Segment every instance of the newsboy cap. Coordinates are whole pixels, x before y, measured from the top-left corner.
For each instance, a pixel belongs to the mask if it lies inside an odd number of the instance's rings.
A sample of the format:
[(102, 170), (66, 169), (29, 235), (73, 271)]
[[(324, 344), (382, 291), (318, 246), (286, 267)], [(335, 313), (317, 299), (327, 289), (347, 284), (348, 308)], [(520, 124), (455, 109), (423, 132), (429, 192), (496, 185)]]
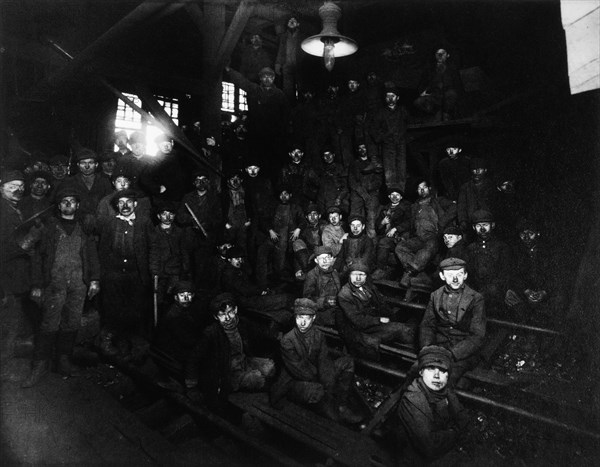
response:
[(370, 271), (369, 267), (365, 261), (359, 259), (355, 261), (350, 265), (348, 269), (350, 273), (352, 272), (359, 271), (368, 274)]
[(485, 159), (477, 157), (471, 159), (470, 164), (470, 169), (472, 170), (481, 168), (486, 169), (488, 168), (488, 165)]
[(314, 251), (312, 256), (315, 258), (319, 256), (324, 254), (333, 255), (333, 251), (332, 251), (331, 247), (322, 245), (324, 246), (318, 246), (314, 248)]
[(180, 280), (181, 281), (177, 281), (173, 288), (173, 294), (176, 294), (185, 292), (189, 292), (193, 293), (195, 292), (195, 288), (192, 282), (188, 281)]
[(7, 171), (3, 171), (0, 175), (0, 183), (3, 184), (13, 181), (25, 181), (25, 179), (24, 175), (21, 171), (17, 170), (5, 170)]
[(95, 161), (99, 160), (97, 155), (94, 151), (88, 148), (80, 148), (75, 154), (75, 160), (78, 162), (82, 160), (89, 159), (94, 159)]
[(445, 228), (443, 232), (444, 235), (458, 235), (462, 236), (463, 234), (462, 230), (457, 226), (453, 225), (450, 225)]
[(357, 214), (353, 214), (348, 218), (348, 222), (349, 224), (356, 220), (360, 221), (364, 226), (366, 224), (366, 220), (364, 216)]
[(341, 214), (341, 209), (337, 206), (330, 206), (327, 210), (327, 212), (328, 214), (335, 213)]
[(220, 294), (213, 298), (213, 299), (210, 303), (209, 308), (213, 315), (216, 315), (219, 311), (224, 309), (228, 305), (233, 307), (237, 306), (235, 298), (233, 294), (228, 292)]
[(494, 222), (494, 218), (491, 212), (488, 211), (483, 209), (479, 209), (475, 211), (474, 211), (471, 217), (471, 222), (474, 224), (485, 222)]
[(387, 192), (388, 196), (392, 194), (393, 193), (398, 193), (402, 196), (404, 196), (404, 190), (397, 186), (390, 186), (387, 190)]
[(75, 197), (78, 202), (80, 201), (80, 193), (75, 189), (71, 187), (67, 186), (60, 188), (56, 193), (54, 198), (57, 204), (61, 202), (64, 198), (69, 197)]
[(462, 268), (466, 268), (467, 263), (463, 260), (459, 258), (450, 257), (445, 259), (440, 262), (439, 266), (440, 270), (457, 270)]
[(430, 345), (422, 348), (418, 356), (418, 369), (421, 370), (426, 367), (431, 366), (439, 367), (448, 371), (451, 369), (452, 363), (452, 355), (450, 351), (442, 347), (434, 345)]
[(308, 298), (297, 298), (294, 302), (294, 315), (316, 315), (316, 309), (317, 305), (314, 301)]
[(265, 75), (270, 75), (274, 76), (275, 74), (275, 73), (272, 68), (268, 67), (264, 67), (258, 72), (259, 77)]

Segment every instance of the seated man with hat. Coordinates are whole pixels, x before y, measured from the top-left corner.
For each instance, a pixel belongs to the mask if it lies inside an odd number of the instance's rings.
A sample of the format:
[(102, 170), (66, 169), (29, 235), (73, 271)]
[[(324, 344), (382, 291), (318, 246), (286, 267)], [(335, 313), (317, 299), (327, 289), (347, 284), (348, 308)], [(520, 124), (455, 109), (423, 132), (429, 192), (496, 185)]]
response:
[(397, 413), (400, 424), (399, 433), (401, 440), (405, 442), (402, 458), (406, 465), (420, 465), (440, 458), (454, 447), (461, 432), (466, 426), (468, 422), (468, 416), (448, 382), (449, 378), (454, 372), (453, 358), (451, 352), (441, 346), (432, 345), (424, 347), (419, 353), (418, 360), (419, 377), (410, 384), (399, 403)]
[(198, 343), (188, 358), (185, 370), (185, 383), (188, 390), (199, 384), (209, 405), (217, 409), (222, 409), (229, 393), (239, 391), (260, 391), (266, 388), (269, 378), (273, 376), (275, 371), (275, 364), (273, 360), (265, 357), (269, 349), (267, 344), (275, 344), (274, 336), (269, 335), (250, 321), (239, 315), (237, 302), (231, 293), (224, 293), (215, 297), (210, 304), (210, 310), (216, 322), (208, 326), (203, 332)]
[(341, 283), (339, 273), (333, 268), (334, 260), (331, 248), (324, 246), (316, 247), (312, 256), (316, 265), (308, 274), (304, 283), (303, 293), (303, 297), (308, 298), (314, 301), (316, 305), (317, 315), (317, 324), (331, 326), (335, 325), (335, 311), (337, 308), (337, 296), (341, 288)]
[(366, 357), (377, 360), (379, 359), (379, 344), (397, 341), (405, 343), (413, 343), (413, 332), (408, 326), (402, 323), (391, 321), (395, 314), (386, 304), (375, 287), (367, 282), (369, 267), (362, 261), (355, 261), (349, 269), (349, 282), (343, 286), (338, 295), (338, 303), (341, 311), (336, 314), (336, 323), (345, 344), (352, 355), (359, 357)]
[(432, 345), (442, 346), (450, 351), (453, 364), (453, 370), (449, 383), (451, 387), (465, 372), (475, 367), (480, 361), (479, 353), (485, 337), (486, 329), (486, 322), (485, 305), (483, 296), (465, 284), (468, 274), (466, 270), (467, 263), (463, 260), (458, 258), (449, 258), (442, 261), (439, 266), (440, 270), (439, 276), (446, 284), (430, 294), (430, 299), (419, 328), (419, 343), (421, 348)]
[(314, 266), (310, 260), (311, 255), (314, 253), (316, 247), (322, 245), (322, 232), (325, 224), (321, 219), (321, 214), (316, 204), (310, 203), (305, 211), (306, 224), (301, 229), (299, 237), (292, 244), (292, 248), (294, 252), (294, 267), (296, 280), (304, 280), (307, 274)]
[(308, 298), (298, 298), (294, 304), (294, 310), (296, 326), (281, 338), (281, 352), (284, 365), (277, 381), (273, 386), (271, 392), (271, 403), (276, 407), (280, 407), (284, 397), (298, 403), (305, 404), (329, 418), (350, 423), (358, 423), (363, 418), (351, 410), (349, 406), (348, 394), (354, 378), (354, 362), (350, 356), (342, 356), (334, 360), (330, 357), (323, 333), (313, 326), (316, 316), (316, 304)]

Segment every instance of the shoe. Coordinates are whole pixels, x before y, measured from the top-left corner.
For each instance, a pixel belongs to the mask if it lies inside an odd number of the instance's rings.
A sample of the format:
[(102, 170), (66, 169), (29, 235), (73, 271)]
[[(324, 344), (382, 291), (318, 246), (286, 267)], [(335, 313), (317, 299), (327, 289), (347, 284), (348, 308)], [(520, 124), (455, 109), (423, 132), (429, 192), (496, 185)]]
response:
[(21, 388), (30, 388), (35, 386), (48, 374), (49, 370), (49, 364), (48, 360), (34, 360), (33, 363), (31, 372), (27, 379), (21, 384)]
[(363, 420), (363, 416), (355, 412), (349, 407), (345, 405), (339, 406), (339, 416), (340, 420), (344, 423), (351, 424), (358, 424)]

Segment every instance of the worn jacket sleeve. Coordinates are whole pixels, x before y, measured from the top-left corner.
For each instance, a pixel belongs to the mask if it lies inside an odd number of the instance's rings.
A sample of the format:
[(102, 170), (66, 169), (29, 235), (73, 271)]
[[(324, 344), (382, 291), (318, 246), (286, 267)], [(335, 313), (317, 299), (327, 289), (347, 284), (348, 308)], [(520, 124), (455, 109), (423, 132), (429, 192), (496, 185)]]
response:
[(354, 326), (360, 329), (365, 329), (380, 324), (379, 316), (373, 316), (365, 312), (364, 308), (358, 304), (351, 294), (347, 289), (342, 289), (338, 295), (338, 303), (345, 315), (351, 322)]
[(419, 327), (419, 344), (420, 348), (430, 345), (435, 344), (436, 339), (435, 338), (436, 320), (435, 315), (434, 294), (432, 293), (429, 301), (423, 316), (421, 323)]

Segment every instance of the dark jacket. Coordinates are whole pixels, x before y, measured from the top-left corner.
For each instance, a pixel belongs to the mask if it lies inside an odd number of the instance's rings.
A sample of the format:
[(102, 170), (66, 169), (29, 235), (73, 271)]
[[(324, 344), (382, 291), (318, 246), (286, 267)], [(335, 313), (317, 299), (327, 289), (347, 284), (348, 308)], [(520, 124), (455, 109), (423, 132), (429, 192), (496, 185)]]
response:
[(188, 255), (183, 254), (183, 247), (184, 233), (182, 229), (174, 225), (170, 228), (168, 233), (157, 225), (153, 231), (153, 240), (155, 247), (150, 251), (149, 260), (149, 265), (151, 273), (160, 277), (171, 276), (179, 276), (190, 271), (190, 267), (189, 263), (190, 259)]
[[(315, 382), (320, 383), (326, 388), (333, 384), (335, 377), (335, 370), (332, 359), (328, 356), (328, 350), (323, 333), (314, 326), (303, 335), (296, 327), (283, 336), (281, 340), (281, 354), (284, 363), (279, 376), (271, 391), (271, 403), (275, 405), (286, 395), (293, 383), (297, 381), (306, 382)], [(305, 342), (310, 340), (310, 346)]]
[(363, 300), (356, 289), (350, 282), (343, 286), (338, 295), (338, 303), (342, 310), (347, 324), (355, 330), (363, 331), (381, 325), (379, 317), (389, 315), (389, 310), (386, 305), (381, 296), (375, 287), (366, 285), (362, 287), (367, 289), (371, 296), (370, 300)]
[(0, 198), (0, 298), (3, 294), (28, 292), (30, 288), (30, 257), (27, 251), (23, 250), (19, 245), (15, 229), (20, 225), (23, 220), (20, 211), (16, 210), (7, 200)]
[(449, 349), (456, 360), (463, 360), (478, 352), (484, 341), (486, 330), (486, 319), (484, 299), (482, 295), (465, 284), (458, 308), (458, 315), (456, 321), (448, 316), (447, 311), (442, 308), (442, 298), (446, 286), (438, 288), (430, 295), (430, 299), (420, 325), (420, 347), (431, 345), (439, 345)]
[[(159, 151), (151, 163), (144, 169), (140, 175), (140, 185), (146, 192), (150, 193), (153, 197), (171, 201), (180, 201), (184, 195), (187, 186), (186, 182), (185, 173), (181, 160), (182, 156), (180, 152), (174, 150), (166, 155)], [(162, 184), (166, 189), (163, 193), (159, 192)]]
[(313, 168), (309, 166), (307, 162), (303, 162), (296, 164), (291, 162), (282, 167), (278, 182), (279, 186), (288, 186), (298, 204), (304, 198), (309, 200), (316, 201), (319, 190), (319, 178)]
[[(185, 369), (185, 378), (199, 381), (210, 403), (215, 401), (220, 397), (226, 397), (232, 390), (230, 378), (231, 354), (231, 347), (228, 337), (220, 324), (216, 322), (205, 328), (193, 351), (189, 354)], [(271, 337), (261, 329), (245, 318), (239, 316), (238, 330), (242, 340), (244, 354), (248, 357), (264, 355), (264, 339)]]
[[(46, 287), (52, 280), (51, 275), (56, 256), (57, 245), (61, 235), (64, 231), (60, 226), (60, 220), (53, 217), (48, 220), (43, 232), (41, 240), (34, 252), (32, 260), (32, 286), (40, 288)], [(83, 270), (82, 275), (84, 283), (88, 286), (91, 281), (100, 281), (100, 266), (96, 242), (93, 237), (85, 233), (82, 225), (78, 222), (76, 229), (73, 234), (78, 231), (81, 236), (81, 247), (79, 253), (81, 258)]]
[(317, 304), (317, 310), (322, 310), (332, 307), (327, 302), (328, 299), (336, 299), (338, 294), (341, 289), (341, 284), (338, 272), (332, 268), (328, 271), (323, 271), (318, 265), (309, 271), (304, 282), (303, 293), (303, 298), (309, 298)]
[(339, 272), (347, 272), (350, 266), (355, 262), (359, 260), (364, 261), (369, 267), (373, 266), (375, 258), (375, 251), (372, 239), (368, 237), (364, 229), (359, 236), (355, 236), (349, 233), (347, 238), (343, 241), (340, 253), (337, 255), (334, 266)]
[(513, 269), (513, 254), (511, 248), (504, 242), (492, 236), (487, 240), (483, 240), (479, 237), (467, 246), (467, 262), (469, 266), (469, 280), (472, 286), (477, 290), (481, 290), (482, 287), (489, 284), (493, 284), (497, 286), (502, 290), (506, 291), (508, 287), (508, 283)]
[[(150, 278), (149, 261), (150, 254), (151, 249), (155, 248), (153, 232), (153, 226), (149, 220), (137, 217), (134, 221), (134, 233), (135, 255), (137, 266), (137, 271), (143, 285), (149, 285), (151, 282)], [(116, 224), (119, 222), (124, 222), (114, 217), (105, 220), (99, 227), (99, 243), (98, 250), (100, 261), (102, 276), (113, 271), (115, 255), (113, 249), (114, 234), (116, 230)]]
[[(397, 235), (400, 235), (405, 232), (409, 231), (411, 224), (411, 203), (403, 199), (397, 206), (393, 207), (390, 203), (381, 209), (375, 222), (375, 228), (377, 235), (382, 236), (386, 235), (389, 230), (396, 228)], [(389, 216), (390, 224), (382, 225), (383, 219), (387, 216)]]
[(432, 460), (444, 454), (453, 448), (458, 438), (460, 431), (460, 426), (467, 420), (463, 409), (454, 392), (449, 389), (445, 390), (445, 398), (441, 394), (437, 397), (431, 397), (420, 377), (412, 382), (403, 396), (398, 406), (397, 413), (402, 426), (411, 446), (420, 454), (422, 460)]
[(187, 203), (197, 218), (208, 234), (210, 241), (214, 242), (219, 240), (222, 232), (222, 217), (221, 204), (218, 197), (210, 188), (204, 196), (199, 196), (195, 190), (184, 195), (176, 215), (177, 223), (182, 226), (188, 228), (188, 233), (194, 232), (198, 232), (200, 236), (204, 237), (199, 230), (195, 229), (195, 222), (185, 205)]
[(429, 198), (429, 204), (432, 208), (437, 218), (437, 224), (430, 229), (418, 224), (418, 220), (423, 200), (419, 199), (413, 203), (411, 209), (410, 228), (411, 236), (418, 236), (421, 240), (426, 241), (439, 235), (447, 225), (449, 225), (456, 217), (456, 204), (442, 197), (435, 197), (433, 196)]
[(493, 181), (489, 178), (484, 178), (478, 186), (471, 180), (462, 185), (459, 192), (457, 210), (459, 224), (463, 230), (470, 227), (472, 220), (472, 216), (475, 211), (480, 209), (487, 210), (494, 213), (494, 208), (497, 204), (496, 200), (497, 194), (497, 190)]
[(101, 199), (110, 194), (115, 190), (107, 177), (98, 173), (95, 174), (93, 183), (90, 190), (85, 184), (83, 176), (80, 172), (71, 177), (65, 178), (57, 187), (55, 193), (60, 192), (62, 188), (74, 189), (78, 194), (80, 199), (79, 212), (82, 216), (88, 215), (95, 216), (98, 205)]
[(222, 271), (221, 282), (221, 287), (223, 291), (232, 293), (236, 298), (260, 296), (262, 291), (258, 286), (252, 283), (247, 273), (240, 268), (237, 268), (227, 262)]

